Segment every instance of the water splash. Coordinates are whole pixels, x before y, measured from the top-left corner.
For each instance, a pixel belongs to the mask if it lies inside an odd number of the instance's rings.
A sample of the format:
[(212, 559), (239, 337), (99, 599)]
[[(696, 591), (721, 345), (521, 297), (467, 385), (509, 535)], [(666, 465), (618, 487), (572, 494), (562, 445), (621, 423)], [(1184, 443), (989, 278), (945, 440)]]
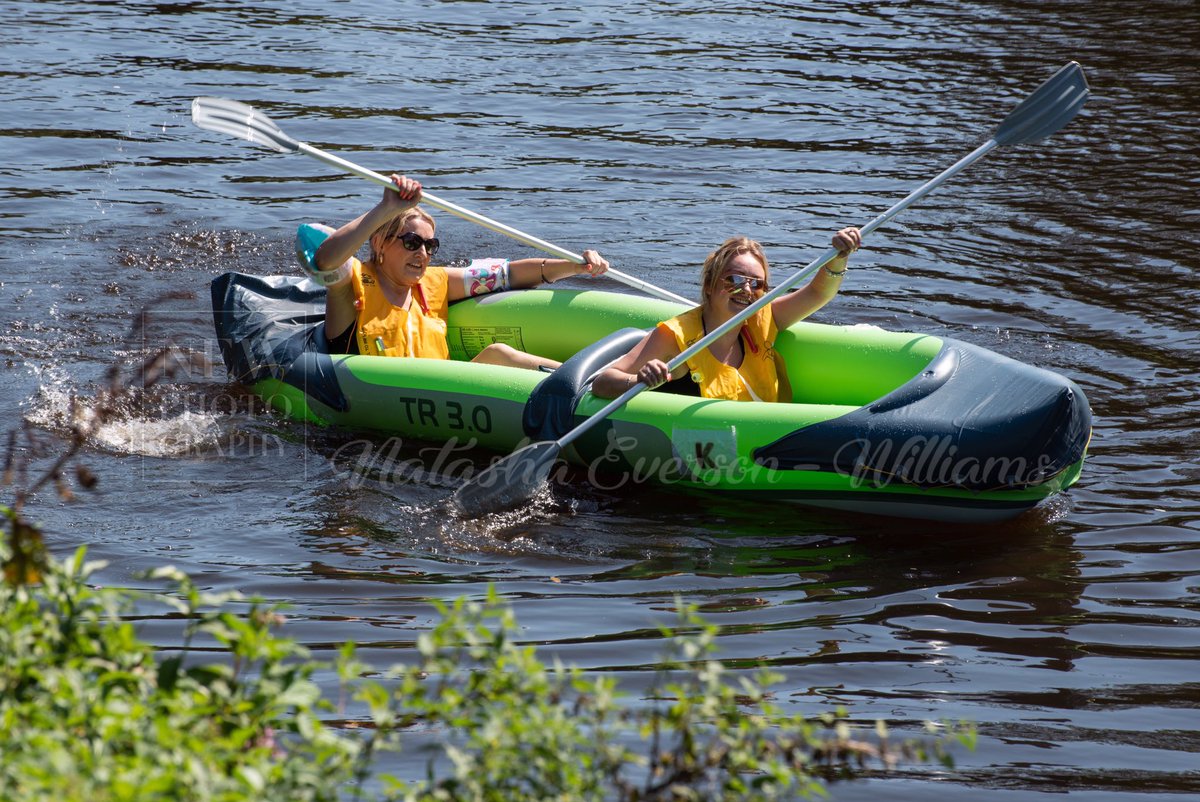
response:
[[(239, 434), (238, 422), (228, 412), (188, 408), (194, 401), (192, 393), (186, 387), (169, 385), (156, 388), (154, 393), (142, 392), (119, 401), (111, 418), (96, 430), (88, 445), (115, 454), (155, 457), (181, 457), (211, 454), (224, 450)], [(36, 394), (21, 405), (25, 408), (24, 418), (29, 424), (66, 436), (77, 423), (90, 421), (95, 414), (95, 399), (91, 392), (75, 385), (58, 367), (33, 368), (40, 378)]]

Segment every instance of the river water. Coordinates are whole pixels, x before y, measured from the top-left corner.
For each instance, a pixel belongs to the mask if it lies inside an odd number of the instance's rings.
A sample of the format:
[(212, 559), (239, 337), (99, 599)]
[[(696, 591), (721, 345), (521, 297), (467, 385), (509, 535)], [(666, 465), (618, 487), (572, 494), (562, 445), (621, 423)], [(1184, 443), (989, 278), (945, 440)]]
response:
[[(385, 172), (406, 171), (439, 195), (573, 250), (597, 246), (619, 269), (694, 298), (704, 253), (733, 232), (761, 239), (778, 271), (806, 264), (841, 226), (864, 222), (976, 146), (1022, 97), (1069, 59), (1084, 64), (1094, 97), (1072, 125), (1044, 144), (997, 151), (869, 239), (841, 295), (814, 319), (954, 336), (1069, 376), (1087, 392), (1096, 419), (1089, 459), (1078, 486), (1003, 527), (941, 526), (650, 491), (565, 487), (523, 515), (465, 524), (436, 513), (451, 488), (423, 482), (381, 484), (353, 466), (378, 443), (359, 433), (322, 431), (277, 419), (215, 369), (191, 366), (128, 404), (84, 452), (100, 487), (70, 504), (46, 494), (31, 506), (59, 554), (83, 544), (110, 564), (97, 581), (138, 585), (138, 571), (173, 562), (211, 589), (237, 589), (293, 604), (288, 631), (320, 654), (350, 638), (380, 667), (403, 659), (435, 617), (430, 600), (483, 595), (493, 583), (544, 655), (619, 676), (635, 692), (663, 649), (654, 627), (670, 622), (677, 594), (723, 626), (722, 658), (770, 663), (785, 676), (776, 697), (787, 709), (815, 713), (841, 705), (864, 725), (879, 718), (910, 734), (925, 720), (974, 720), (982, 737), (951, 771), (923, 766), (834, 786), (836, 800), (1031, 799), (1069, 791), (1103, 800), (1200, 793), (1200, 460), (1197, 455), (1200, 162), (1196, 141), (1199, 11), (1193, 0), (1014, 0), (773, 3), (599, 3), (586, 10), (549, 2), (70, 2), (0, 2), (0, 144), (0, 418), (7, 428), (28, 419), (49, 445), (62, 438), (72, 394), (88, 395), (114, 360), (131, 361), (168, 342), (181, 354), (216, 358), (206, 286), (220, 272), (294, 273), (290, 239), (299, 221), (343, 222), (375, 202), (377, 188), (300, 156), (277, 155), (191, 126), (188, 103), (201, 94), (253, 103), (295, 137)], [(444, 256), (533, 255), (523, 246), (440, 214)], [(158, 305), (146, 330), (127, 340), (131, 315), (156, 298), (184, 293)], [(145, 634), (168, 646), (178, 637), (175, 621), (147, 621)]]

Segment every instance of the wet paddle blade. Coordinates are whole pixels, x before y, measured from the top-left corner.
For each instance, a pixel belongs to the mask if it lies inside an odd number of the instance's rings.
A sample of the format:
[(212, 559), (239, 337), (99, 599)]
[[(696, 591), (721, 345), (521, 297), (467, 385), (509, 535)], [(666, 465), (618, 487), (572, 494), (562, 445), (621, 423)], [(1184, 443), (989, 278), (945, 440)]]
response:
[(551, 468), (558, 456), (560, 449), (558, 443), (553, 441), (540, 441), (526, 446), (493, 464), (456, 490), (451, 501), (462, 515), (472, 517), (513, 509), (527, 502), (545, 483)]
[(300, 148), (300, 143), (286, 135), (270, 118), (248, 105), (223, 98), (207, 97), (196, 97), (192, 104), (192, 122), (202, 129), (242, 138), (280, 152), (297, 152)]
[(993, 138), (999, 145), (1007, 145), (1039, 141), (1052, 135), (1068, 123), (1073, 118), (1088, 99), (1089, 89), (1081, 67), (1077, 62), (1072, 61), (1064, 66), (1015, 108), (996, 130)]

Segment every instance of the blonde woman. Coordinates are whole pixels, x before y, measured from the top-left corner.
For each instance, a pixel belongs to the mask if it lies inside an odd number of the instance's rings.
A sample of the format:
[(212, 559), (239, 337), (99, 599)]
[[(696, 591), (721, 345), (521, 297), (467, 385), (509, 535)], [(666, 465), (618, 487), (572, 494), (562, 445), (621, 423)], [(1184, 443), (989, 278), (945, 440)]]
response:
[(671, 380), (673, 391), (715, 399), (769, 401), (791, 401), (785, 367), (773, 348), (777, 333), (821, 308), (837, 294), (847, 268), (849, 255), (861, 246), (861, 232), (852, 226), (838, 231), (831, 241), (840, 254), (824, 266), (805, 287), (780, 297), (747, 319), (740, 328), (732, 329), (672, 373), (666, 364), (708, 333), (734, 317), (768, 291), (769, 265), (759, 243), (744, 237), (729, 238), (706, 258), (702, 272), (702, 305), (658, 324), (640, 343), (597, 376), (592, 387), (593, 394), (608, 398), (617, 397), (639, 382), (653, 389)]
[[(391, 179), (398, 191), (385, 189), (382, 200), (369, 211), (332, 232), (311, 255), (298, 243), (298, 253), (312, 277), (327, 287), (325, 333), (331, 352), (447, 359), (449, 354), (446, 338), (448, 304), (453, 301), (497, 290), (530, 288), (578, 274), (597, 276), (608, 270), (608, 263), (594, 250), (583, 251), (584, 264), (553, 258), (475, 260), (469, 267), (441, 267), (430, 264), (439, 247), (434, 219), (420, 208), (421, 184), (413, 179), (392, 174)], [(497, 343), (487, 347), (471, 361), (531, 369), (557, 367), (558, 363)], [(354, 255), (368, 241), (372, 255), (362, 263)]]

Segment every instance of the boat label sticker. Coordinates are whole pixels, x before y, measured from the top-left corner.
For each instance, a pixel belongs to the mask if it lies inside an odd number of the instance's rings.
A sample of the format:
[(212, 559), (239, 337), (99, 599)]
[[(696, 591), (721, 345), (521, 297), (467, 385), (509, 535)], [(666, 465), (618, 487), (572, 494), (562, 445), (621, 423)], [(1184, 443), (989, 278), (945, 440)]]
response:
[(726, 483), (739, 477), (742, 473), (738, 458), (736, 427), (721, 430), (672, 428), (672, 442), (676, 457), (681, 466), (681, 472), (695, 481), (707, 483)]
[(489, 345), (496, 343), (504, 343), (519, 351), (525, 351), (521, 326), (465, 326), (457, 328), (463, 350), (469, 355), (475, 355)]

